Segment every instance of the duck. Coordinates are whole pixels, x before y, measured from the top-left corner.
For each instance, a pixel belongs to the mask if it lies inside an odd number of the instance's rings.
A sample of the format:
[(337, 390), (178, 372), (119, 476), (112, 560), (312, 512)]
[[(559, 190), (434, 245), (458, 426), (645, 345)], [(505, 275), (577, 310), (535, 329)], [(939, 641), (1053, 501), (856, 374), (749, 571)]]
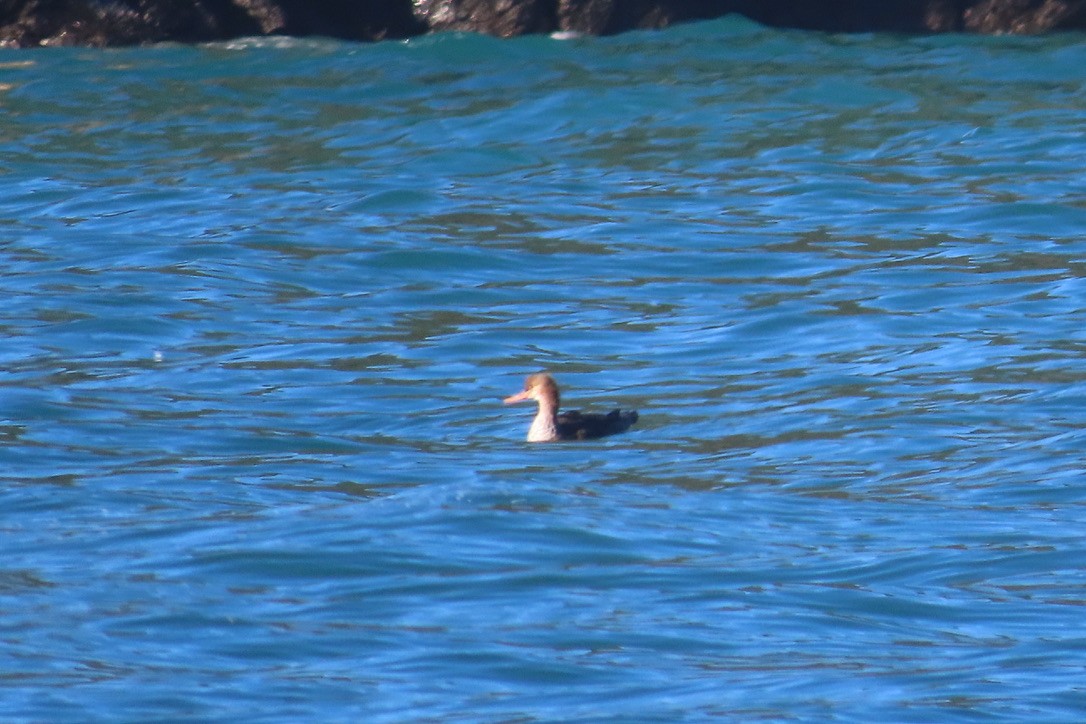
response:
[(558, 385), (550, 374), (542, 372), (528, 376), (521, 392), (505, 398), (502, 402), (509, 404), (532, 400), (538, 403), (538, 409), (527, 435), (527, 442), (547, 442), (594, 439), (623, 432), (630, 428), (639, 418), (638, 412), (633, 410), (625, 411), (617, 409), (605, 414), (574, 411), (559, 413), (560, 395)]

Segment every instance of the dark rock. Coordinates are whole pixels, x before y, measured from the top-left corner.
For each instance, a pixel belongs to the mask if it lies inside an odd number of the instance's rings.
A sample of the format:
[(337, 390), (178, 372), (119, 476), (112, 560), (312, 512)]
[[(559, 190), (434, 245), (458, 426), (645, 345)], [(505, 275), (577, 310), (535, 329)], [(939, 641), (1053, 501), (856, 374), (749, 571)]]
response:
[(433, 31), (453, 30), (485, 33), (501, 37), (510, 37), (526, 34), (552, 32), (556, 27), (555, 0), (418, 0), (415, 5), (415, 11), (423, 22)]
[(972, 4), (963, 13), (964, 28), (970, 31), (984, 33), (1039, 33), (1065, 29), (1082, 29), (1086, 24), (1086, 4), (1077, 0), (983, 0)]
[(612, 32), (612, 19), (615, 13), (616, 0), (559, 0), (557, 10), (557, 27), (561, 30), (593, 35), (600, 35)]
[(1086, 0), (896, 0), (880, 2), (869, 0), (822, 0), (818, 2), (803, 2), (799, 0), (734, 0), (731, 9), (765, 25), (834, 32), (880, 32), (921, 33), (959, 31), (986, 33), (1039, 33), (1057, 30), (1086, 29)]
[(963, 28), (962, 16), (964, 9), (964, 0), (929, 0), (924, 10), (922, 24), (925, 30), (932, 32), (960, 32)]
[(172, 40), (190, 42), (257, 33), (261, 29), (230, 2), (171, 0), (102, 3), (83, 0), (30, 0), (22, 3), (6, 3), (0, 10), (0, 43), (22, 47), (36, 45), (86, 45), (93, 46), (122, 45)]
[(375, 40), (415, 36), (427, 31), (427, 24), (417, 17), (410, 0), (367, 0), (363, 3), (356, 0), (233, 0), (232, 4), (246, 9), (249, 16), (274, 29), (264, 32), (297, 36), (323, 36), (355, 40)]
[(123, 45), (169, 41), (200, 42), (245, 36), (278, 34), (303, 36), (318, 35), (356, 40), (374, 40), (392, 37), (406, 37), (426, 32), (427, 26), (414, 15), (410, 0), (373, 0), (363, 3), (346, 0), (118, 0), (114, 2), (98, 2), (94, 0), (28, 0), (21, 2), (0, 2), (0, 45), (21, 47), (45, 45)]
[(706, 7), (706, 3), (695, 0), (558, 0), (558, 30), (595, 35), (607, 35), (635, 29), (658, 29), (683, 21), (716, 17), (720, 14)]
[(504, 37), (561, 30), (592, 34), (610, 34), (638, 28), (660, 28), (679, 22), (739, 13), (765, 25), (835, 32), (893, 32), (916, 33), (959, 31), (986, 33), (1038, 33), (1059, 30), (1086, 29), (1086, 0), (112, 0), (0, 0), (0, 46), (19, 47), (46, 45), (122, 45), (165, 41), (198, 42), (252, 35), (317, 35), (356, 40), (408, 37), (431, 31), (454, 30), (486, 33)]

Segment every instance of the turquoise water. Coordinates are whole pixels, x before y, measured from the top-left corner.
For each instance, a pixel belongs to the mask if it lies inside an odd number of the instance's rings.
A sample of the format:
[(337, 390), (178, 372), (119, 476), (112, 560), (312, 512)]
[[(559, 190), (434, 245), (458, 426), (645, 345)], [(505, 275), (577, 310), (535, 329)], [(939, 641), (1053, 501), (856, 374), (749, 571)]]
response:
[[(402, 721), (613, 720), (1074, 721), (1086, 712), (1086, 484), (1083, 479), (1086, 406), (1086, 140), (1086, 44), (1078, 34), (1033, 38), (837, 36), (777, 31), (730, 19), (660, 32), (568, 41), (445, 35), (369, 46), (319, 41), (247, 41), (203, 47), (0, 52), (0, 253), (2, 280), (0, 659), (0, 717), (7, 721)], [(532, 410), (499, 403), (538, 368), (554, 372), (570, 406), (638, 408), (642, 421), (626, 435), (592, 443), (533, 446), (523, 442)]]

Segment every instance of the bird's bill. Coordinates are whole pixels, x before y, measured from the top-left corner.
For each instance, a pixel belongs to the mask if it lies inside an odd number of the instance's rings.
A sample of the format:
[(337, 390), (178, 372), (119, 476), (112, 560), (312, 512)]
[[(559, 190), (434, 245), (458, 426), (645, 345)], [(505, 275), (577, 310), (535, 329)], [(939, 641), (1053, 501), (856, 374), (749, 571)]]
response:
[(504, 404), (511, 404), (531, 399), (530, 391), (526, 390), (508, 397), (503, 400)]

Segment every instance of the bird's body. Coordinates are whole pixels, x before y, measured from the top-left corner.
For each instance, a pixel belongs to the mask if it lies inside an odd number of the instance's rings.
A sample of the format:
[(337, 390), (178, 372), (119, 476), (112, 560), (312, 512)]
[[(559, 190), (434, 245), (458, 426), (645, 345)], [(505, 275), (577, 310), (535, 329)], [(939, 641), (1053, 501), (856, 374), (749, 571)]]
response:
[(593, 439), (623, 432), (638, 420), (638, 413), (634, 411), (613, 410), (606, 414), (575, 411), (558, 413), (560, 397), (557, 385), (551, 376), (545, 373), (539, 373), (527, 377), (523, 391), (504, 400), (508, 404), (534, 399), (539, 405), (537, 413), (528, 431), (527, 442), (544, 442)]

